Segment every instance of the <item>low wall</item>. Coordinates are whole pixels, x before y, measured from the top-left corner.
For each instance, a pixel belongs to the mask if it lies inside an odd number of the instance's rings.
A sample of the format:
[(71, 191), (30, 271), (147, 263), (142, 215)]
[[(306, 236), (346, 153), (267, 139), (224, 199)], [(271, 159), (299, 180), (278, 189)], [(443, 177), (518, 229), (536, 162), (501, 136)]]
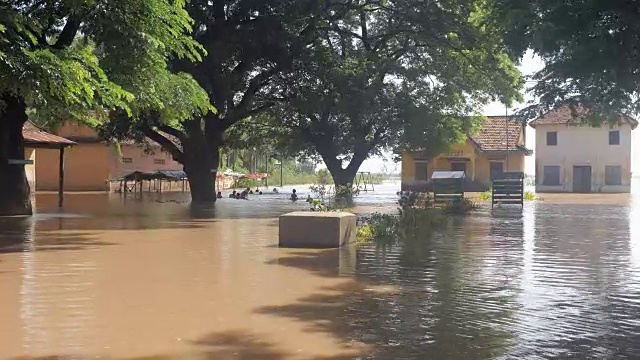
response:
[(304, 248), (337, 248), (355, 242), (356, 232), (356, 215), (345, 212), (293, 212), (281, 216), (279, 219), (279, 246), (283, 247)]

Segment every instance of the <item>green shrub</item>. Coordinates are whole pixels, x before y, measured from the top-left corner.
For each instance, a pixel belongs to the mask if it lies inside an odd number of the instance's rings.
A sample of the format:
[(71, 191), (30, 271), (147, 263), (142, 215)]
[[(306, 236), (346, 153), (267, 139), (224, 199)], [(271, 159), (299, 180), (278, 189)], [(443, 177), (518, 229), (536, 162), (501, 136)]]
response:
[(446, 213), (457, 215), (465, 215), (472, 211), (476, 210), (480, 207), (471, 200), (467, 198), (463, 198), (446, 203), (443, 209)]
[(256, 187), (257, 185), (257, 181), (253, 179), (245, 178), (241, 178), (237, 180), (236, 184), (236, 188), (247, 188), (247, 187), (252, 189)]
[(325, 185), (329, 184), (333, 182), (332, 179), (330, 172), (326, 169), (319, 169), (316, 173), (316, 180), (317, 184)]
[(488, 201), (492, 199), (492, 189), (490, 188), (489, 190), (482, 192), (479, 195), (479, 199), (483, 201)]
[(362, 244), (370, 242), (374, 240), (374, 234), (371, 226), (367, 223), (366, 223), (359, 226), (357, 227), (356, 234), (356, 241), (358, 244)]

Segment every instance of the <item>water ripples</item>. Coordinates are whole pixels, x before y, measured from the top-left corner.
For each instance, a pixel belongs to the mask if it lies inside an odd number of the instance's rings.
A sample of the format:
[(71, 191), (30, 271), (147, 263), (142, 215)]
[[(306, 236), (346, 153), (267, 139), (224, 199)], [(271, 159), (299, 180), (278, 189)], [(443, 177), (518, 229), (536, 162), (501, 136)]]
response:
[(640, 352), (640, 296), (637, 261), (630, 252), (631, 238), (628, 208), (621, 206), (586, 206), (528, 203), (520, 216), (502, 216), (486, 211), (483, 215), (462, 220), (452, 233), (425, 240), (421, 246), (401, 246), (383, 251), (371, 247), (360, 249), (357, 276), (362, 281), (380, 284), (401, 284), (401, 291), (386, 298), (362, 299), (364, 303), (377, 302), (377, 312), (369, 315), (377, 326), (368, 326), (370, 332), (362, 339), (386, 345), (370, 357), (378, 359), (393, 358), (502, 359), (573, 359), (636, 358)]
[[(8, 340), (0, 339), (0, 358), (5, 346), (15, 354), (73, 355), (110, 356), (107, 345), (119, 349), (122, 356), (168, 354), (200, 355), (204, 358), (234, 359), (235, 354), (274, 354), (271, 359), (325, 359), (313, 351), (321, 348), (335, 359), (355, 358), (340, 355), (363, 344), (359, 359), (635, 359), (640, 353), (640, 202), (633, 200), (618, 204), (579, 203), (546, 201), (525, 203), (524, 210), (486, 207), (476, 215), (456, 220), (448, 232), (388, 249), (371, 246), (330, 251), (277, 249), (277, 214), (305, 207), (271, 195), (251, 201), (224, 200), (213, 208), (192, 208), (185, 204), (170, 202), (155, 206), (96, 198), (94, 202), (68, 197), (72, 215), (44, 211), (30, 220), (0, 221), (0, 295), (8, 308), (6, 325), (0, 321), (0, 332), (10, 330)], [(393, 202), (394, 192), (361, 195), (356, 201), (357, 209), (376, 211)], [(203, 342), (210, 345), (220, 338), (231, 351), (201, 354)]]

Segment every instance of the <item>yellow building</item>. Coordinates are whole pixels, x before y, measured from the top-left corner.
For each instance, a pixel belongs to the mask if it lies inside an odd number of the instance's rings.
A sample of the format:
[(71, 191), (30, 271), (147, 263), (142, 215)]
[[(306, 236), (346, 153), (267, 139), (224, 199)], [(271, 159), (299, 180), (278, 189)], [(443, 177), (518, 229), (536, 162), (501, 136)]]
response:
[(524, 172), (525, 166), (525, 157), (533, 153), (525, 147), (525, 123), (514, 117), (496, 116), (489, 116), (486, 120), (477, 134), (468, 136), (465, 142), (453, 145), (448, 153), (441, 154), (433, 158), (427, 158), (422, 151), (403, 151), (402, 156), (402, 190), (426, 191), (430, 190), (431, 176), (434, 170), (442, 170), (465, 171), (466, 176), (465, 191), (485, 191), (490, 187), (492, 176), (507, 171), (516, 172)]

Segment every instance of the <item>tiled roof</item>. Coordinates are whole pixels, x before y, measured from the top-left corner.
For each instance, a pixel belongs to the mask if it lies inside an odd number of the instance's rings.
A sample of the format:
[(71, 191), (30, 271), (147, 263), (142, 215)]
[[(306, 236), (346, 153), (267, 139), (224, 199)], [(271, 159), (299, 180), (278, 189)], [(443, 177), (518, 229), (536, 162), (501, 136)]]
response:
[[(580, 120), (575, 118), (573, 113), (568, 105), (565, 105), (552, 110), (548, 112), (541, 117), (530, 122), (529, 125), (535, 128), (538, 125), (579, 124)], [(620, 121), (625, 121), (631, 125), (634, 130), (638, 125), (638, 121), (635, 119), (626, 115), (620, 114)], [(583, 115), (588, 114), (588, 110), (580, 106), (575, 109), (576, 114)]]
[[(134, 139), (121, 139), (116, 141), (121, 145), (143, 146), (147, 145), (151, 147), (161, 147), (161, 145), (157, 142), (148, 137), (145, 137), (143, 142), (138, 141)], [(87, 137), (79, 137), (69, 136), (69, 138), (77, 143), (102, 143), (107, 144), (111, 142), (103, 139), (97, 136)], [(165, 137), (170, 141), (176, 145), (182, 151), (182, 146), (179, 139), (167, 133), (160, 131), (157, 132)]]
[(518, 144), (522, 130), (522, 123), (516, 118), (512, 116), (507, 117), (503, 116), (488, 116), (477, 134), (468, 137), (476, 143), (480, 150), (485, 151), (506, 150), (506, 143), (508, 138), (508, 150), (523, 150)]
[(75, 142), (59, 136), (51, 134), (40, 129), (28, 120), (23, 126), (23, 136), (25, 144), (57, 145), (55, 146), (70, 146), (75, 144)]

